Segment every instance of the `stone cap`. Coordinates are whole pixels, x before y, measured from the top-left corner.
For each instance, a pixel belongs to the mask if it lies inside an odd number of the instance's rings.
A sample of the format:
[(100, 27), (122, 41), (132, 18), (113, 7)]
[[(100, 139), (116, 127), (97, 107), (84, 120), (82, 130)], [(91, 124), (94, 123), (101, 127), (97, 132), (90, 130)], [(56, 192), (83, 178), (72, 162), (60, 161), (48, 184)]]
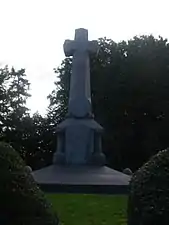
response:
[(93, 119), (79, 119), (67, 118), (56, 127), (56, 131), (59, 132), (64, 131), (67, 127), (72, 126), (83, 125), (88, 127), (94, 130), (95, 131), (100, 133), (103, 132), (103, 127), (99, 124)]

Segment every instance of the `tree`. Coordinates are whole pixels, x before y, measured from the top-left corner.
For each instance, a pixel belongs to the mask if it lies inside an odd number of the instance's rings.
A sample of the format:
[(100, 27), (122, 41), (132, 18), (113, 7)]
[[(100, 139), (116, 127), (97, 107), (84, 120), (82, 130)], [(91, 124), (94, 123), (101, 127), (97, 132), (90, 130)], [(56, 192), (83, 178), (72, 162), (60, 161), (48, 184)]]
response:
[(56, 144), (55, 131), (54, 126), (52, 126), (50, 117), (42, 117), (40, 114), (36, 113), (31, 117), (29, 113), (29, 110), (26, 106), (26, 101), (30, 96), (29, 92), (29, 88), (30, 84), (26, 77), (25, 70), (21, 69), (17, 71), (13, 68), (9, 69), (7, 65), (5, 68), (0, 69), (0, 140), (4, 141), (11, 144), (20, 154), (25, 161), (29, 165), (34, 169), (37, 169), (49, 164), (52, 160), (52, 156), (55, 149)]
[(26, 101), (29, 96), (30, 98), (30, 94), (28, 93), (30, 84), (28, 80), (26, 78), (25, 70), (21, 69), (17, 71), (16, 72), (14, 68), (12, 68), (10, 72), (9, 70), (6, 66), (6, 73), (8, 77), (8, 81), (5, 88), (6, 99), (2, 101), (4, 105), (4, 102), (6, 107), (6, 111), (2, 118), (4, 119), (3, 126), (3, 140), (4, 140), (10, 143), (19, 151), (22, 156), (24, 156), (25, 152), (23, 151), (22, 146), (20, 143), (24, 134), (25, 127), (23, 122), (24, 118), (29, 116), (29, 111), (27, 107), (26, 106)]
[(26, 150), (25, 159), (28, 165), (29, 165), (34, 169), (38, 169), (45, 166), (49, 165), (52, 161), (53, 154), (56, 149), (56, 142), (55, 129), (52, 128), (54, 127), (50, 125), (50, 122), (47, 117), (42, 117), (40, 114), (36, 113), (31, 117), (25, 118), (25, 130), (24, 135), (25, 135), (22, 139), (22, 144), (25, 148)]
[(7, 90), (10, 77), (10, 73), (8, 68), (6, 65), (4, 68), (0, 68), (0, 137), (4, 136), (3, 135), (4, 125), (6, 122), (6, 118), (8, 114), (9, 107), (8, 106), (9, 99), (7, 94)]
[(54, 71), (57, 75), (58, 76), (58, 80), (54, 83), (56, 85), (56, 89), (51, 92), (52, 93), (48, 95), (49, 102), (50, 101), (48, 109), (48, 117), (51, 122), (52, 125), (56, 126), (65, 116), (67, 111), (68, 99), (70, 80), (71, 68), (72, 62), (71, 58), (66, 58), (58, 69), (54, 69)]

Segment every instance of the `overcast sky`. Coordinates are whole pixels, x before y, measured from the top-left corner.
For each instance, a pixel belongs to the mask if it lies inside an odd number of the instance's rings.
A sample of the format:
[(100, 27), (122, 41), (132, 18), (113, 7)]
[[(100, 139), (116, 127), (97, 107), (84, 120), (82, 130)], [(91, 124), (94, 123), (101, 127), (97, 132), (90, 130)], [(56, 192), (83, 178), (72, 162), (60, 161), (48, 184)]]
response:
[(55, 75), (52, 69), (59, 66), (64, 57), (63, 50), (63, 44), (65, 39), (74, 39), (74, 29), (82, 27), (89, 30), (89, 39), (97, 39), (105, 36), (115, 41), (126, 40), (133, 37), (134, 35), (149, 34), (160, 35), (169, 39), (169, 2), (166, 0), (93, 0), (6, 0), (0, 0), (0, 65), (8, 64), (18, 69), (25, 68), (28, 78), (31, 83), (31, 91), (32, 97), (28, 103), (28, 107), (30, 107), (32, 112), (38, 111), (43, 114), (48, 104), (46, 97), (54, 88), (53, 83), (55, 79)]

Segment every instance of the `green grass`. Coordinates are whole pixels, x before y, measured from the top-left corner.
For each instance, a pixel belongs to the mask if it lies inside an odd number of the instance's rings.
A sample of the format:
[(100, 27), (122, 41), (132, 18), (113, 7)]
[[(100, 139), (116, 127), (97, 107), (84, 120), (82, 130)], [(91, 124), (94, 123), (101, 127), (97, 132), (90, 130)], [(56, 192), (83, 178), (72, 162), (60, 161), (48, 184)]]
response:
[(58, 215), (61, 223), (61, 225), (126, 225), (126, 218), (127, 200), (127, 196), (111, 195), (97, 195), (77, 194), (47, 194), (47, 198), (49, 199)]

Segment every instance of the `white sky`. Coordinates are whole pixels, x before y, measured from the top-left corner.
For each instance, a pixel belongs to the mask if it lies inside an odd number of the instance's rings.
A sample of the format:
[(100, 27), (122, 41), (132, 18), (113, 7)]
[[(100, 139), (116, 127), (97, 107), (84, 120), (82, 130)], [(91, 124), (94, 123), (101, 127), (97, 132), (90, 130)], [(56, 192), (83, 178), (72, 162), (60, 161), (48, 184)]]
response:
[(28, 107), (30, 107), (32, 112), (38, 111), (44, 114), (48, 104), (46, 97), (54, 88), (53, 82), (56, 80), (53, 69), (59, 66), (64, 57), (63, 50), (63, 44), (65, 39), (74, 39), (74, 29), (82, 27), (89, 30), (89, 39), (97, 39), (105, 36), (115, 41), (126, 40), (133, 37), (135, 35), (148, 34), (160, 35), (169, 39), (169, 2), (166, 0), (93, 0), (6, 0), (0, 0), (0, 65), (8, 64), (10, 66), (14, 66), (16, 69), (25, 68), (28, 78), (31, 83), (31, 91), (32, 97), (28, 103)]

